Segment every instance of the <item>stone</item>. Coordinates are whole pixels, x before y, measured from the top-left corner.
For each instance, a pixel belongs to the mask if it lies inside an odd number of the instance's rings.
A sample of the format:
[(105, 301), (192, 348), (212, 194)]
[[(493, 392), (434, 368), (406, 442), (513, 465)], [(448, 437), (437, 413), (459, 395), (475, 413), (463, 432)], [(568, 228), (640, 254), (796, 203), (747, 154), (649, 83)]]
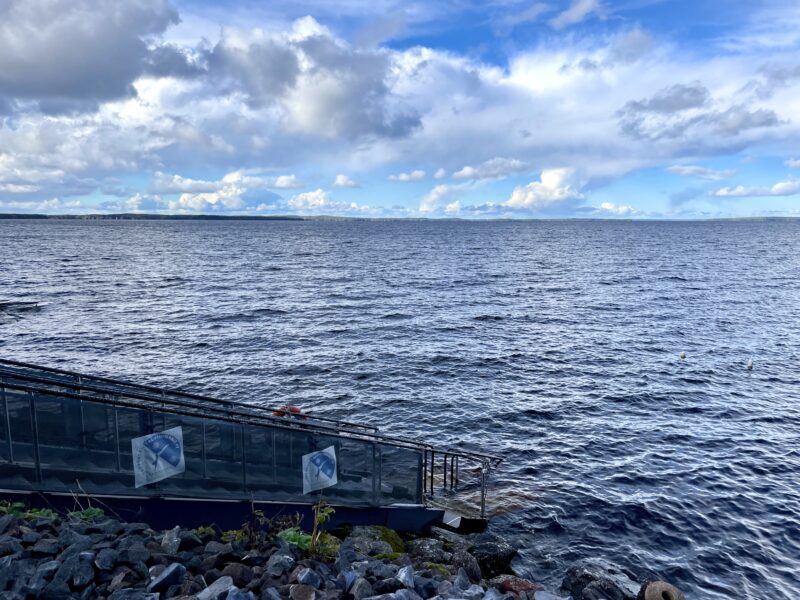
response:
[(289, 595), (292, 600), (315, 600), (315, 589), (311, 586), (303, 584), (294, 584), (290, 586), (290, 591)]
[(90, 537), (79, 533), (69, 526), (64, 526), (59, 533), (59, 540), (64, 548), (70, 546), (77, 544), (86, 544), (90, 547), (92, 541)]
[(137, 543), (120, 550), (117, 558), (118, 562), (126, 564), (132, 564), (140, 562), (146, 562), (150, 557), (150, 553), (141, 543)]
[(362, 578), (358, 578), (353, 584), (350, 590), (350, 594), (353, 596), (354, 600), (362, 600), (373, 595), (374, 592), (372, 587), (366, 579)]
[(568, 600), (570, 599), (559, 596), (547, 591), (538, 591), (534, 593), (533, 598), (535, 600)]
[(465, 590), (461, 593), (461, 597), (467, 600), (482, 600), (485, 594), (484, 590), (481, 586), (476, 584), (472, 584)]
[(230, 588), (233, 587), (233, 581), (231, 577), (225, 576), (226, 577), (221, 577), (216, 580), (197, 595), (197, 600), (220, 600), (226, 596)]
[(424, 599), (431, 598), (437, 594), (438, 587), (437, 582), (430, 578), (415, 576), (414, 579), (414, 591)]
[(181, 564), (177, 563), (173, 563), (161, 571), (160, 574), (153, 578), (148, 586), (148, 592), (164, 592), (170, 587), (176, 585), (180, 585), (183, 581), (187, 569)]
[(630, 600), (636, 600), (640, 587), (633, 579), (631, 575), (614, 564), (602, 559), (588, 559), (579, 562), (570, 567), (562, 582), (562, 591), (570, 594), (574, 600), (590, 600), (594, 598), (602, 598), (604, 593), (609, 599)]
[(685, 595), (676, 587), (664, 581), (646, 581), (641, 587), (637, 596), (637, 600), (685, 600)]
[(266, 573), (274, 577), (278, 577), (290, 571), (294, 565), (295, 561), (293, 557), (288, 555), (276, 552), (269, 559), (266, 566)]
[(109, 584), (109, 590), (114, 591), (125, 588), (131, 587), (138, 579), (137, 575), (130, 569), (126, 567), (119, 567), (112, 578)]
[(451, 556), (444, 551), (444, 545), (442, 541), (434, 538), (420, 538), (422, 539), (413, 540), (407, 543), (407, 551), (409, 555), (416, 558), (421, 561), (437, 563), (442, 564), (450, 561)]
[(181, 530), (179, 526), (175, 526), (174, 528), (165, 532), (161, 542), (161, 547), (169, 554), (177, 554), (180, 544), (180, 532)]
[(46, 538), (41, 538), (35, 543), (31, 549), (32, 556), (37, 557), (55, 556), (55, 555), (60, 553), (61, 549), (61, 544), (58, 539)]
[(81, 560), (79, 559), (76, 567), (73, 572), (71, 580), (73, 588), (81, 589), (85, 587), (94, 580), (94, 568), (91, 561)]
[(282, 600), (282, 597), (274, 587), (268, 587), (264, 589), (263, 588), (261, 596), (261, 600)]
[(19, 523), (19, 519), (15, 516), (11, 514), (7, 514), (0, 517), (0, 535), (4, 535), (5, 533), (13, 530), (17, 527)]
[(203, 545), (202, 541), (193, 531), (180, 531), (179, 536), (179, 550), (184, 551), (193, 551)]
[(483, 578), (480, 566), (476, 558), (467, 552), (463, 551), (456, 551), (452, 557), (451, 564), (458, 569), (463, 569), (470, 580), (474, 583), (479, 583)]
[(257, 600), (251, 591), (244, 592), (237, 587), (234, 587), (229, 590), (226, 600)]
[(352, 586), (358, 578), (358, 575), (352, 569), (348, 569), (339, 573), (336, 580), (336, 588), (344, 592), (348, 592)]
[(231, 577), (235, 586), (240, 587), (246, 587), (253, 578), (253, 572), (251, 568), (240, 563), (230, 563), (222, 571), (222, 576), (227, 576)]
[(107, 571), (111, 571), (116, 563), (118, 555), (117, 551), (111, 548), (105, 548), (100, 550), (97, 554), (94, 562), (96, 567), (100, 570)]
[(409, 589), (414, 589), (414, 572), (413, 567), (407, 566), (400, 569), (396, 575), (396, 579), (404, 586)]
[(468, 589), (471, 584), (470, 579), (463, 568), (460, 568), (457, 575), (453, 581), (453, 585), (456, 590), (462, 591)]
[(398, 591), (404, 589), (404, 585), (396, 578), (391, 578), (384, 580), (379, 580), (372, 583), (374, 593), (378, 595), (384, 595), (393, 594)]
[(23, 551), (23, 546), (16, 540), (8, 536), (4, 536), (4, 538), (0, 538), (0, 557), (19, 554)]
[(420, 596), (413, 590), (409, 589), (402, 589), (397, 591), (394, 595), (396, 600), (422, 600)]
[(115, 536), (120, 534), (124, 530), (124, 526), (118, 520), (114, 519), (107, 519), (107, 520), (94, 524), (94, 527), (100, 532), (107, 535), (111, 535)]
[(204, 553), (209, 554), (231, 554), (233, 551), (231, 544), (227, 543), (224, 544), (213, 540), (206, 544), (204, 549)]
[(108, 600), (159, 600), (159, 594), (155, 593), (148, 593), (142, 590), (128, 589), (118, 590), (112, 593), (108, 598)]
[(297, 583), (309, 585), (317, 589), (321, 588), (323, 582), (321, 577), (313, 570), (309, 568), (302, 568), (297, 574)]
[(511, 562), (517, 554), (517, 550), (505, 541), (496, 538), (496, 539), (484, 541), (479, 543), (470, 550), (470, 554), (476, 559), (479, 565), (482, 575), (487, 578), (491, 578), (501, 574), (508, 573), (510, 569)]

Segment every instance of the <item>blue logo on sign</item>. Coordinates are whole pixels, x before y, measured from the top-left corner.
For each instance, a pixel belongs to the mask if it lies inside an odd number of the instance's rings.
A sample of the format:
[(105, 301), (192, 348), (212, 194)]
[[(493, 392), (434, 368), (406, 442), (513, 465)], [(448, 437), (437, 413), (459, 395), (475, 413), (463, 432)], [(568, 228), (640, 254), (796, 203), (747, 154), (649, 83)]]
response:
[(336, 466), (334, 459), (330, 455), (323, 452), (320, 452), (311, 457), (310, 462), (317, 467), (316, 476), (318, 479), (321, 471), (327, 478), (331, 478), (335, 472)]
[(159, 459), (162, 458), (168, 463), (174, 467), (178, 466), (181, 460), (182, 453), (180, 443), (174, 436), (164, 433), (160, 433), (154, 435), (145, 441), (144, 444), (155, 456), (153, 463), (153, 468), (157, 467)]

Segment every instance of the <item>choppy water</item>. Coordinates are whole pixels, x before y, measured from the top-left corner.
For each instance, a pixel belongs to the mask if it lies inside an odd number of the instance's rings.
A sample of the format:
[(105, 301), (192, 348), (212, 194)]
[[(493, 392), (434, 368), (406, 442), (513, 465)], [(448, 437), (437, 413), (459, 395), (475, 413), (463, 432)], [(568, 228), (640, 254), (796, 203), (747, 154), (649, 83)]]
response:
[(520, 571), (556, 587), (570, 561), (589, 556), (606, 556), (644, 577), (654, 575), (671, 580), (698, 598), (796, 599), (800, 580), (800, 222), (650, 223), (601, 222), (80, 222), (0, 221), (0, 300), (47, 302), (43, 309), (0, 319), (0, 356), (147, 381), (269, 404), (289, 402), (402, 432), (500, 453), (507, 459), (493, 480), (502, 513), (491, 526), (521, 538)]

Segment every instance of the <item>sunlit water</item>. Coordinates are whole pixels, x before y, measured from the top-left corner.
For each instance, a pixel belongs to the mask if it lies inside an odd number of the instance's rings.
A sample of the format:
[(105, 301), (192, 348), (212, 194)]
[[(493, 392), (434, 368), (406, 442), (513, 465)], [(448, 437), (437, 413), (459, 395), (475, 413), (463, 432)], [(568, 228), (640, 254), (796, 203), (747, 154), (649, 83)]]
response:
[(502, 454), (506, 461), (492, 479), (496, 531), (520, 538), (519, 572), (556, 587), (570, 561), (594, 555), (609, 558), (639, 575), (665, 577), (699, 598), (795, 599), (800, 588), (800, 222), (653, 223), (589, 222), (84, 222), (0, 221), (0, 300), (47, 302), (42, 311), (0, 316), (0, 356), (270, 404), (294, 403), (314, 411), (374, 423), (390, 431)]

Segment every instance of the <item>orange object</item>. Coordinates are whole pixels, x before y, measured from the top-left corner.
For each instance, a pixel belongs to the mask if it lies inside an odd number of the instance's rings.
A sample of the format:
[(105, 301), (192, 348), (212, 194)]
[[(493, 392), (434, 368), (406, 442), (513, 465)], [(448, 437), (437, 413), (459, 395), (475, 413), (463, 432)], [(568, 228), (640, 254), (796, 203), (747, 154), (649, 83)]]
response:
[(273, 411), (272, 416), (282, 417), (287, 416), (300, 415), (302, 412), (300, 408), (292, 405), (283, 405), (277, 410)]

